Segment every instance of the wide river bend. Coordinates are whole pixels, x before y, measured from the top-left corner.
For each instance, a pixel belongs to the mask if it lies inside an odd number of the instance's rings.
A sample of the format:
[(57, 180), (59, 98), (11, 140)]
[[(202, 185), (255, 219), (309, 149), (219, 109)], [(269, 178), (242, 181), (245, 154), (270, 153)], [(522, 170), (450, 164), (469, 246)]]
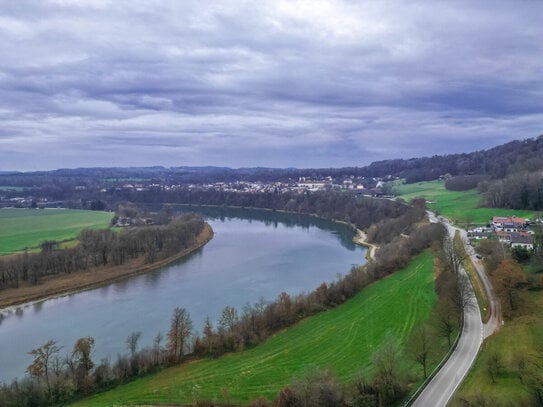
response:
[(214, 238), (205, 246), (178, 262), (162, 269), (99, 288), (11, 308), (0, 311), (0, 381), (9, 382), (16, 377), (22, 377), (32, 358), (28, 352), (54, 338), (62, 347), (61, 355), (70, 353), (75, 342), (79, 337), (92, 336), (95, 340), (94, 362), (108, 357), (113, 363), (118, 354), (129, 353), (124, 340), (131, 332), (142, 331), (139, 346), (150, 346), (155, 335), (159, 332), (166, 334), (174, 307), (185, 307), (190, 313), (196, 331), (201, 332), (205, 317), (209, 316), (215, 325), (223, 308), (228, 305), (241, 309), (245, 303), (255, 303), (261, 299), (272, 300), (284, 291), (292, 295), (313, 290), (323, 282), (329, 282), (348, 272), (352, 265), (364, 264), (366, 249), (352, 243), (353, 232), (344, 225), (304, 216), (256, 210), (228, 208), (198, 208), (205, 216), (215, 232)]

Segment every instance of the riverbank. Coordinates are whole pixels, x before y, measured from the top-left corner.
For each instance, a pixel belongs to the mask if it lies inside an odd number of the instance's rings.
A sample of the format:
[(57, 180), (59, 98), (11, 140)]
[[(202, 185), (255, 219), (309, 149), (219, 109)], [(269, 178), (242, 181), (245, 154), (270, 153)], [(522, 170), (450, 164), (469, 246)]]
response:
[(368, 261), (374, 258), (377, 250), (378, 246), (368, 242), (367, 234), (363, 231), (357, 228), (356, 229), (356, 234), (354, 238), (353, 236), (353, 242), (359, 245), (367, 247), (368, 249), (366, 256), (366, 257)]
[(69, 274), (56, 275), (44, 278), (39, 285), (27, 285), (0, 291), (0, 309), (8, 307), (69, 294), (90, 289), (109, 284), (133, 276), (146, 273), (168, 265), (202, 247), (213, 238), (213, 231), (210, 225), (206, 223), (202, 231), (193, 245), (170, 257), (147, 265), (143, 256), (121, 266), (93, 268), (86, 271)]

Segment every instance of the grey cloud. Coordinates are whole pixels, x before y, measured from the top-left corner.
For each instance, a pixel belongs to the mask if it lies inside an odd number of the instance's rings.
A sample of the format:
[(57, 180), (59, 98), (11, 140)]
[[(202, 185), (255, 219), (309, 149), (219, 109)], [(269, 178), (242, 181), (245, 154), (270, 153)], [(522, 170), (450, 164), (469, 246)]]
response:
[[(537, 17), (543, 9), (540, 3), (480, 2), (304, 2), (280, 1), (248, 2), (230, 1), (214, 3), (162, 1), (150, 7), (148, 1), (91, 1), (62, 0), (45, 2), (9, 2), (0, 6), (0, 53), (8, 57), (0, 59), (0, 169), (26, 169), (36, 165), (54, 169), (63, 150), (71, 156), (62, 161), (77, 166), (104, 165), (122, 153), (119, 164), (218, 165), (317, 166), (362, 165), (378, 159), (468, 151), (488, 147), (513, 139), (539, 135), (542, 103), (543, 31)], [(22, 153), (26, 159), (14, 161), (9, 157)]]

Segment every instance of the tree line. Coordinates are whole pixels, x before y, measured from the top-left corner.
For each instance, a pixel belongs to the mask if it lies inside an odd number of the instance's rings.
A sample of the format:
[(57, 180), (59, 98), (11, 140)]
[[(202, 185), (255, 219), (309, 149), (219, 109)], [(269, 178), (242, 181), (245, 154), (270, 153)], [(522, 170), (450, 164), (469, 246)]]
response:
[(516, 173), (499, 180), (482, 182), (478, 185), (478, 189), (483, 197), (483, 205), (489, 207), (516, 209), (524, 209), (536, 211), (543, 210), (543, 181), (541, 175), (542, 166), (537, 172)]
[(204, 227), (204, 221), (201, 215), (193, 214), (186, 214), (168, 218), (166, 224), (127, 228), (117, 232), (110, 229), (94, 230), (82, 230), (78, 237), (79, 244), (73, 248), (59, 249), (56, 241), (45, 241), (41, 244), (39, 253), (25, 253), (0, 259), (0, 289), (9, 288), (17, 288), (22, 283), (37, 285), (43, 277), (62, 273), (66, 274), (88, 270), (95, 267), (117, 266), (124, 264), (128, 261), (144, 256), (146, 262), (151, 263), (170, 256), (192, 245)]

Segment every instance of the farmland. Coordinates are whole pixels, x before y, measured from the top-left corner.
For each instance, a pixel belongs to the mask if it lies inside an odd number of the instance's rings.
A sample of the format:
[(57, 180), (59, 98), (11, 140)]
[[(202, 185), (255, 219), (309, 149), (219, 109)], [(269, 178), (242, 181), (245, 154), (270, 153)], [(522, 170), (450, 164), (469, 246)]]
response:
[(61, 209), (47, 209), (43, 210), (31, 209), (2, 208), (0, 212), (0, 255), (22, 251), (26, 248), (31, 249), (37, 248), (44, 240), (69, 241), (74, 240), (82, 229), (96, 229), (108, 227), (113, 214), (105, 212)]
[[(345, 304), (310, 318), (272, 337), (263, 344), (241, 352), (226, 355), (218, 359), (194, 361), (147, 376), (84, 400), (76, 405), (99, 406), (135, 404), (191, 403), (196, 398), (224, 401), (223, 394), (228, 393), (230, 402), (245, 403), (262, 395), (272, 400), (281, 388), (287, 385), (294, 376), (300, 376), (310, 365), (331, 369), (345, 382), (354, 374), (360, 371), (368, 371), (372, 354), (377, 350), (387, 334), (393, 334), (403, 343), (417, 322), (428, 318), (436, 300), (434, 288), (433, 257), (431, 253), (425, 252), (414, 259), (405, 269), (371, 285)], [(410, 362), (404, 362), (406, 370), (414, 367)]]
[(449, 191), (445, 189), (445, 183), (441, 181), (430, 181), (411, 184), (405, 184), (395, 187), (395, 193), (406, 201), (410, 201), (417, 197), (423, 197), (428, 201), (427, 206), (432, 210), (452, 220), (457, 223), (464, 223), (485, 224), (494, 216), (505, 216), (532, 217), (534, 212), (523, 210), (514, 210), (498, 208), (491, 208), (479, 207), (480, 197), (476, 189), (465, 191)]

